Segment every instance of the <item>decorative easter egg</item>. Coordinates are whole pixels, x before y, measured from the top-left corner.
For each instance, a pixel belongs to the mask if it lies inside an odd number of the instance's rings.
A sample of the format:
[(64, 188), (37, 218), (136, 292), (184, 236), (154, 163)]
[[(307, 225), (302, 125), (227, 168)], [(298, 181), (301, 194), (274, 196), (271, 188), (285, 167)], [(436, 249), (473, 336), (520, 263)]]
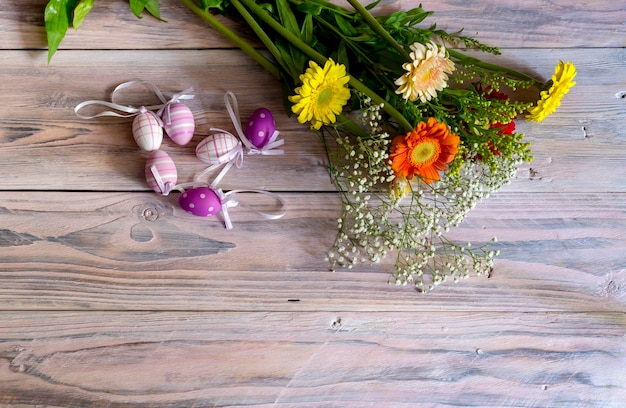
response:
[(239, 139), (233, 135), (228, 133), (218, 133), (208, 136), (199, 143), (196, 148), (196, 155), (203, 162), (211, 164), (220, 164), (225, 163), (233, 159), (238, 154), (240, 144)]
[[(168, 194), (171, 188), (175, 186), (177, 182), (177, 170), (174, 162), (167, 153), (161, 150), (156, 150), (151, 152), (146, 162), (145, 169), (145, 175), (147, 183), (154, 191), (160, 194)], [(162, 191), (161, 187), (157, 181), (155, 174), (156, 173), (165, 187), (165, 191)]]
[(150, 111), (142, 111), (133, 119), (132, 128), (133, 136), (140, 148), (146, 151), (152, 151), (157, 150), (160, 148), (163, 138), (163, 131), (160, 120), (156, 114)]
[(179, 145), (185, 145), (192, 139), (195, 128), (195, 123), (193, 115), (190, 109), (185, 104), (179, 103), (173, 103), (164, 110), (162, 117), (164, 124), (163, 126), (166, 133), (172, 141)]
[(219, 212), (221, 208), (221, 201), (217, 194), (211, 189), (207, 187), (198, 187), (186, 191), (181, 194), (179, 198), (179, 205), (186, 211), (194, 215), (201, 216), (208, 216), (213, 215)]
[(259, 108), (252, 114), (247, 124), (245, 131), (246, 138), (257, 148), (262, 148), (267, 144), (274, 133), (276, 129), (274, 118), (269, 110), (265, 108)]

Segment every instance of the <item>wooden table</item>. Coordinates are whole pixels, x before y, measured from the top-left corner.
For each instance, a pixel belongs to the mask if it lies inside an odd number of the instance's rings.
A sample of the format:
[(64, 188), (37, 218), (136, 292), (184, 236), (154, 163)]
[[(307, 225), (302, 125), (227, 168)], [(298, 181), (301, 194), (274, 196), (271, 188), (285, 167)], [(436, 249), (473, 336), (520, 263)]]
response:
[[(165, 24), (147, 16), (137, 21), (124, 1), (99, 1), (78, 32), (70, 30), (60, 52), (47, 65), (41, 14), (46, 1), (3, 0), (0, 10), (0, 246), (0, 406), (189, 407), (194, 406), (367, 407), (460, 406), (493, 407), (626, 407), (626, 9), (621, 1), (432, 1), (425, 4), (441, 28), (459, 29), (503, 50), (499, 62), (546, 79), (559, 59), (573, 61), (578, 69), (577, 85), (564, 100), (559, 111), (541, 124), (518, 124), (534, 147), (535, 162), (522, 167), (513, 183), (478, 206), (453, 236), (482, 241), (496, 234), (501, 252), (491, 278), (474, 276), (458, 284), (446, 284), (426, 295), (388, 283), (392, 261), (331, 272), (324, 257), (333, 242), (341, 202), (328, 179), (322, 145), (317, 137), (284, 113), (276, 80), (174, 0), (160, 1)], [(197, 136), (189, 146), (166, 146), (179, 168), (179, 180), (188, 180), (205, 166), (194, 157), (194, 146), (212, 127), (231, 128), (222, 97), (229, 89), (237, 95), (243, 117), (261, 105), (272, 109), (285, 142), (285, 155), (246, 157), (244, 167), (230, 172), (222, 185), (225, 189), (258, 188), (278, 192), (288, 202), (288, 213), (282, 220), (266, 221), (240, 207), (230, 209), (235, 228), (227, 232), (219, 218), (199, 219), (183, 213), (173, 196), (161, 197), (148, 190), (143, 177), (144, 157), (130, 136), (130, 120), (110, 118), (83, 120), (75, 116), (73, 106), (86, 99), (106, 99), (115, 85), (134, 78), (151, 80), (169, 93), (193, 86), (197, 96), (190, 104), (197, 121)], [(384, 3), (388, 10), (417, 5), (412, 0)]]

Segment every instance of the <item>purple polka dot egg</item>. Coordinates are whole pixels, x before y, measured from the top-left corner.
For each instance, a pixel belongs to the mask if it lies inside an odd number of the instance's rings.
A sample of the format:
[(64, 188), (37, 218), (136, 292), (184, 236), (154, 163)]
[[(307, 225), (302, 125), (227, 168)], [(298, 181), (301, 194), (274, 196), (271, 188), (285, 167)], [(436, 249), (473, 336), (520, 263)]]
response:
[(211, 164), (221, 164), (232, 160), (236, 157), (239, 150), (240, 143), (238, 138), (231, 134), (227, 133), (218, 133), (208, 136), (199, 143), (196, 148), (196, 156), (203, 162)]
[(274, 118), (269, 110), (265, 108), (259, 108), (253, 112), (247, 124), (245, 131), (245, 136), (251, 143), (251, 144), (260, 149), (264, 147), (269, 141), (276, 129)]
[(182, 103), (173, 103), (164, 110), (162, 117), (164, 124), (163, 126), (166, 133), (172, 141), (179, 145), (185, 145), (190, 142), (193, 136), (195, 128), (195, 121), (192, 113), (188, 106)]
[[(168, 154), (161, 150), (157, 150), (150, 153), (146, 162), (145, 169), (145, 175), (147, 183), (157, 194), (165, 194), (169, 193), (168, 189), (168, 182), (170, 190), (177, 184), (177, 170), (174, 162)], [(161, 187), (157, 181), (155, 174), (161, 179), (163, 185), (166, 189), (166, 191), (162, 191)]]
[(146, 151), (154, 151), (160, 148), (163, 138), (163, 133), (162, 122), (154, 112), (148, 111), (142, 111), (133, 119), (132, 128), (133, 137), (140, 148)]
[(221, 209), (221, 201), (217, 194), (211, 189), (207, 187), (196, 187), (182, 193), (179, 198), (179, 205), (186, 211), (197, 216), (210, 216), (218, 213)]

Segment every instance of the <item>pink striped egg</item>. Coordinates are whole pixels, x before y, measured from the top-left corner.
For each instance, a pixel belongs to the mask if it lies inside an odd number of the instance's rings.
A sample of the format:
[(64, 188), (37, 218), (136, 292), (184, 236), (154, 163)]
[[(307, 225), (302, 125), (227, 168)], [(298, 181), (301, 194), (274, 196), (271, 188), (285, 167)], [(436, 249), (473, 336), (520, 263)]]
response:
[(201, 216), (209, 216), (218, 213), (221, 209), (221, 201), (217, 194), (211, 189), (207, 187), (198, 187), (186, 191), (181, 194), (179, 198), (179, 205), (186, 211), (194, 215)]
[(161, 150), (155, 150), (150, 153), (146, 162), (145, 169), (145, 175), (147, 183), (156, 193), (163, 194), (169, 193), (169, 191), (162, 191), (161, 188), (157, 182), (154, 174), (152, 170), (153, 166), (164, 184), (170, 183), (170, 188), (175, 186), (177, 182), (177, 170), (174, 162), (168, 154)]
[(164, 110), (162, 117), (164, 124), (163, 126), (166, 133), (172, 141), (179, 145), (186, 145), (192, 139), (195, 128), (195, 123), (193, 115), (190, 109), (185, 104), (179, 103), (173, 103)]
[(160, 148), (163, 138), (163, 131), (160, 120), (156, 114), (150, 111), (142, 111), (133, 119), (132, 127), (133, 137), (140, 148), (146, 151), (152, 151), (157, 150)]
[(225, 163), (235, 158), (239, 149), (238, 148), (240, 143), (238, 138), (228, 133), (218, 133), (208, 136), (199, 143), (196, 148), (196, 155), (203, 162), (211, 164), (220, 164)]
[(263, 148), (269, 141), (276, 129), (274, 119), (270, 111), (265, 108), (259, 108), (252, 114), (247, 124), (245, 131), (246, 138), (257, 148)]

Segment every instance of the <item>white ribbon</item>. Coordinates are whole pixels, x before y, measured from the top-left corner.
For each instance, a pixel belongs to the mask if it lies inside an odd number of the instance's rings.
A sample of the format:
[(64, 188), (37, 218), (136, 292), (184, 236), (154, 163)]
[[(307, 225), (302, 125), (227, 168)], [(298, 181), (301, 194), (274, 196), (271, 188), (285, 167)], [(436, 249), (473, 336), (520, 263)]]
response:
[[(228, 213), (228, 208), (240, 205), (252, 211), (263, 218), (269, 220), (281, 219), (286, 213), (286, 203), (283, 198), (277, 194), (263, 190), (232, 190), (226, 193), (225, 193), (220, 189), (214, 190), (220, 198), (222, 204), (221, 211), (223, 215), (225, 226), (227, 230), (234, 229)], [(279, 213), (268, 213), (256, 210), (250, 205), (241, 200), (237, 200), (234, 196), (238, 193), (253, 193), (264, 194), (273, 198), (281, 205)]]
[[(91, 119), (104, 116), (108, 116), (121, 117), (123, 118), (135, 116), (141, 112), (144, 112), (148, 110), (147, 107), (136, 108), (132, 106), (127, 106), (113, 103), (105, 101), (95, 100), (87, 100), (76, 105), (74, 110), (77, 116), (82, 119)], [(79, 112), (81, 109), (90, 105), (99, 105), (125, 113), (120, 113), (113, 111), (103, 111), (98, 113), (94, 115), (84, 115)]]
[(266, 155), (276, 155), (283, 154), (285, 150), (277, 149), (276, 148), (284, 144), (284, 139), (277, 140), (280, 131), (275, 130), (267, 144), (260, 149), (253, 145), (242, 130), (240, 116), (238, 108), (238, 103), (235, 95), (231, 91), (227, 91), (224, 97), (225, 104), (232, 122), (239, 137), (248, 150), (249, 155), (257, 154)]
[(150, 170), (157, 184), (158, 185), (162, 195), (166, 196), (177, 187), (174, 184), (170, 182), (165, 182), (164, 184), (163, 180), (158, 171), (156, 165), (151, 165)]
[[(77, 105), (74, 110), (78, 117), (82, 119), (91, 119), (103, 116), (126, 117), (131, 117), (148, 110), (156, 110), (157, 117), (163, 117), (166, 124), (171, 124), (170, 113), (170, 106), (174, 103), (180, 103), (181, 100), (189, 100), (195, 97), (192, 93), (194, 88), (189, 88), (173, 95), (170, 99), (167, 99), (157, 86), (153, 82), (142, 80), (133, 80), (118, 85), (111, 93), (111, 102), (96, 100), (91, 100), (85, 101)], [(159, 99), (163, 103), (158, 105), (136, 107), (129, 105), (128, 106), (119, 104), (114, 101), (116, 94), (122, 90), (137, 85), (148, 85)], [(114, 111), (103, 111), (94, 115), (83, 115), (78, 112), (88, 105), (99, 105), (122, 112), (122, 114)]]

